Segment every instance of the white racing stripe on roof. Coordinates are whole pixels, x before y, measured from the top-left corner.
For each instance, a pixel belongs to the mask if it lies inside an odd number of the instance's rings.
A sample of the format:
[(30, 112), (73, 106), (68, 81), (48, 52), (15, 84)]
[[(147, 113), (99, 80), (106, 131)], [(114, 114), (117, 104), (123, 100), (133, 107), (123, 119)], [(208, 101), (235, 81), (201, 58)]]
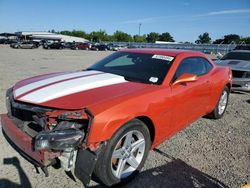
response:
[(79, 71), (81, 72), (77, 72), (65, 74), (49, 78), (45, 79), (35, 82), (29, 84), (21, 87), (15, 90), (15, 96), (17, 97), (23, 94), (32, 90), (49, 84), (63, 80), (68, 79), (74, 78), (75, 77), (91, 75), (91, 74), (102, 73), (99, 71)]
[(37, 103), (41, 103), (61, 97), (75, 93), (84, 91), (101, 87), (120, 83), (127, 82), (124, 78), (124, 77), (112, 74), (106, 73), (102, 74), (101, 74), (85, 77), (83, 77), (75, 79), (57, 83), (45, 87), (34, 91), (20, 98), (19, 100), (28, 102)]

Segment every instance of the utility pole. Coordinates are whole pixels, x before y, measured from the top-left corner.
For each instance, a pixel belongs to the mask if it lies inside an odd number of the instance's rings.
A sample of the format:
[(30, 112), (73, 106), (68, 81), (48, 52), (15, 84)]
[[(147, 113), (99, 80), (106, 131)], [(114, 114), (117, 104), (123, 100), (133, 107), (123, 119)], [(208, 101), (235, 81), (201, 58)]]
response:
[(139, 37), (140, 35), (141, 29), (141, 25), (143, 24), (139, 23)]

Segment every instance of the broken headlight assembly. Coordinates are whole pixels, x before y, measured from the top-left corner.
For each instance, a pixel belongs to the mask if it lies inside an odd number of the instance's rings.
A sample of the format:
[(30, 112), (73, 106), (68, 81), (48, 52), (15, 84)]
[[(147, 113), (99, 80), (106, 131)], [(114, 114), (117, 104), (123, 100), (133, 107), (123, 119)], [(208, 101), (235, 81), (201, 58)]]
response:
[(51, 149), (56, 150), (64, 150), (70, 148), (74, 148), (78, 146), (81, 142), (83, 139), (85, 134), (82, 130), (70, 129), (66, 129), (64, 130), (59, 130), (47, 132), (45, 131), (39, 133), (36, 137), (34, 146), (35, 150)]
[(34, 148), (36, 151), (43, 150), (57, 150), (62, 151), (70, 149), (74, 149), (78, 147), (84, 140), (85, 136), (86, 138), (86, 133), (91, 122), (92, 116), (90, 112), (85, 109), (81, 111), (66, 112), (60, 113), (50, 112), (49, 115), (50, 118), (54, 119), (54, 122), (49, 124), (49, 127), (45, 130), (42, 131), (38, 133), (34, 139)]

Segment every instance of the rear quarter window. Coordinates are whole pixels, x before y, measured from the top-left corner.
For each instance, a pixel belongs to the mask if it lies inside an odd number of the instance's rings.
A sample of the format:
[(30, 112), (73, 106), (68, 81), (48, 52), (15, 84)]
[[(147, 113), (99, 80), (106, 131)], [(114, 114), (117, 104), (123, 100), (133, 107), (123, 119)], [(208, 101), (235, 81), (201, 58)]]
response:
[(208, 73), (213, 67), (213, 65), (206, 59), (201, 57), (199, 58), (201, 62), (205, 65), (206, 69), (206, 73)]

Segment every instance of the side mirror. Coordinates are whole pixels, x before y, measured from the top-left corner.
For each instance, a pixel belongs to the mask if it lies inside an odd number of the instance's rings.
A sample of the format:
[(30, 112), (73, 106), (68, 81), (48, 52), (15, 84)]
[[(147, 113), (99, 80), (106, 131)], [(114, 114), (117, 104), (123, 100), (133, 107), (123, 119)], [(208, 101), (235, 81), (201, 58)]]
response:
[(182, 74), (179, 78), (176, 79), (172, 85), (174, 85), (182, 83), (193, 82), (197, 80), (197, 75), (186, 73)]

